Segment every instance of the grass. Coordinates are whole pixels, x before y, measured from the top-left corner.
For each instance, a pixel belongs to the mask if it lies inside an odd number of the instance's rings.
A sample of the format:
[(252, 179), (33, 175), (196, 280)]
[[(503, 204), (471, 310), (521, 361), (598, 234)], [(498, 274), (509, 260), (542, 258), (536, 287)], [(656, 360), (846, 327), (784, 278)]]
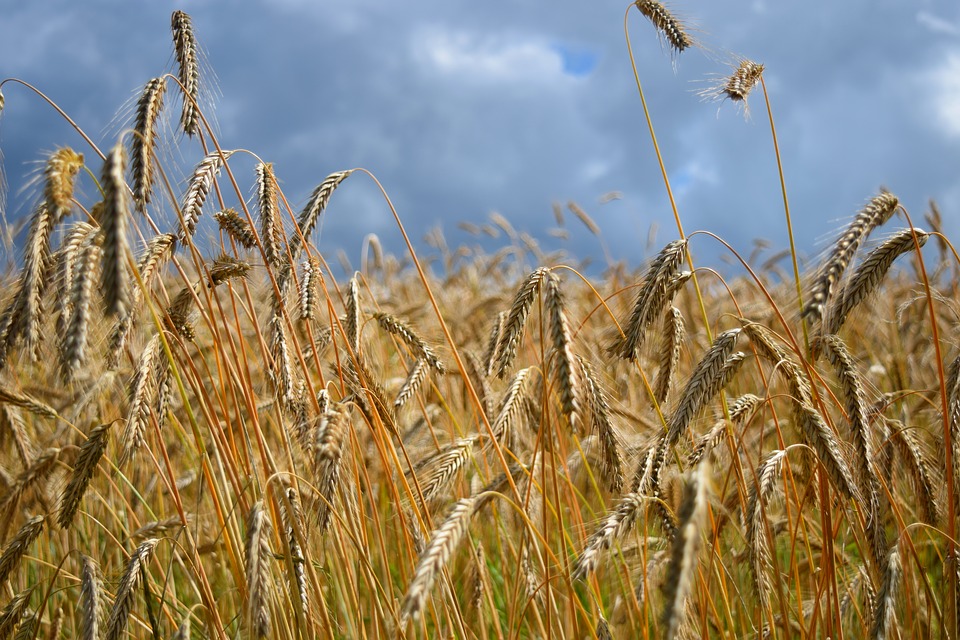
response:
[[(744, 273), (726, 278), (693, 260), (698, 244), (723, 240), (704, 231), (687, 234), (675, 209), (678, 237), (639, 271), (617, 263), (593, 280), (580, 274), (568, 256), (541, 256), (519, 234), (498, 254), (465, 247), (440, 270), (426, 269), (381, 183), (362, 167), (339, 171), (322, 180), (299, 212), (292, 208), (269, 162), (230, 147), (212, 133), (202, 106), (196, 37), (188, 14), (173, 14), (176, 73), (147, 81), (129, 129), (105, 154), (55, 105), (85, 145), (51, 152), (23, 246), (22, 270), (6, 278), (0, 331), (0, 638), (247, 638), (474, 637), (478, 638), (741, 637), (957, 637), (957, 443), (960, 429), (960, 359), (951, 332), (957, 321), (958, 260), (933, 206), (922, 231), (892, 193), (873, 194), (821, 262), (800, 269), (784, 188), (784, 210), (794, 272), (740, 258)], [(339, 279), (310, 237), (343, 180), (360, 181), (382, 194), (410, 253), (386, 255), (373, 235), (362, 270)], [(161, 160), (163, 121), (179, 100), (179, 134), (198, 138), (205, 153), (184, 185), (176, 184)], [(742, 59), (715, 93), (745, 103), (751, 91), (762, 91), (776, 151), (776, 132), (760, 64)], [(661, 3), (641, 1), (626, 12), (649, 19), (675, 55), (699, 45)], [(15, 78), (1, 83), (10, 100), (49, 100), (29, 84)], [(596, 236), (601, 230), (575, 202), (567, 206)], [(79, 198), (80, 180), (91, 180), (100, 199)]]

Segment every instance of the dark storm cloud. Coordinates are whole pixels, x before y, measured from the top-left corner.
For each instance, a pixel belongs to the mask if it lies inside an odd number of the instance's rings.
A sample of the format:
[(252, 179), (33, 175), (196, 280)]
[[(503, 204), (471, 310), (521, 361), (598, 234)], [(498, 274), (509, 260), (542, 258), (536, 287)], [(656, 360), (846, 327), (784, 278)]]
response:
[[(291, 206), (299, 207), (316, 184), (332, 171), (363, 165), (380, 179), (416, 240), (440, 223), (451, 242), (472, 241), (455, 227), (460, 219), (482, 224), (493, 210), (552, 247), (546, 229), (554, 225), (550, 202), (576, 200), (597, 220), (615, 257), (637, 263), (644, 255), (649, 226), (659, 226), (659, 243), (677, 234), (646, 127), (623, 39), (624, 4), (609, 2), (455, 2), (432, 0), (401, 5), (363, 0), (345, 3), (288, 0), (269, 3), (201, 3), (37, 2), (9, 13), (0, 27), (1, 75), (25, 78), (46, 90), (105, 147), (120, 129), (111, 123), (114, 113), (148, 78), (170, 69), (169, 14), (175, 7), (189, 11), (222, 95), (215, 108), (223, 146), (248, 149), (274, 164)], [(730, 103), (704, 103), (697, 95), (711, 74), (728, 74), (733, 52), (765, 63), (800, 249), (809, 254), (883, 184), (896, 192), (919, 221), (928, 197), (938, 198), (949, 221), (960, 207), (956, 166), (960, 166), (960, 8), (951, 0), (917, 2), (689, 2), (672, 5), (697, 26), (696, 36), (711, 52), (687, 51), (674, 64), (650, 25), (633, 9), (629, 23), (640, 75), (686, 230), (711, 229), (748, 253), (752, 238), (768, 237), (778, 248), (786, 244), (781, 195), (762, 95), (753, 95), (749, 121)], [(59, 144), (82, 145), (66, 126), (21, 89), (7, 85), (0, 140), (11, 188), (8, 218), (27, 207), (15, 196), (29, 162)], [(356, 264), (363, 236), (374, 231), (394, 251), (402, 248), (388, 209), (371, 182), (357, 174), (335, 194), (319, 243), (323, 251), (343, 248)], [(570, 253), (600, 257), (598, 241), (568, 215)], [(186, 171), (200, 156), (192, 145), (182, 145)], [(716, 243), (698, 239), (697, 255), (718, 253)], [(612, 190), (623, 198), (601, 205), (599, 198)]]

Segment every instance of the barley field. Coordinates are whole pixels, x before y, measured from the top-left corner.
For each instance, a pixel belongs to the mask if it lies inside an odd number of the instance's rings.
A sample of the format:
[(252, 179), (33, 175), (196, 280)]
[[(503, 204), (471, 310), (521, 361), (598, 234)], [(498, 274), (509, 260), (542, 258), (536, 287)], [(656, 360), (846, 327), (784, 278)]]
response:
[[(171, 20), (174, 73), (146, 81), (125, 129), (110, 148), (98, 148), (81, 127), (23, 78), (2, 82), (6, 100), (28, 100), (70, 122), (78, 135), (46, 157), (14, 272), (5, 276), (0, 312), (0, 638), (499, 638), (957, 638), (960, 568), (957, 554), (960, 399), (958, 255), (942, 232), (938, 206), (912, 213), (886, 189), (868, 194), (829, 247), (812, 261), (800, 260), (784, 187), (784, 227), (791, 251), (757, 263), (728, 249), (736, 269), (697, 264), (696, 252), (710, 230), (686, 232), (675, 208), (675, 237), (638, 269), (620, 263), (586, 276), (576, 255), (546, 255), (494, 216), (507, 241), (493, 254), (470, 246), (418, 254), (385, 188), (364, 168), (346, 168), (321, 179), (311, 194), (284, 193), (270, 163), (216, 135), (202, 101), (197, 37), (189, 16), (177, 10)], [(311, 241), (327, 205), (343, 181), (358, 181), (380, 194), (408, 248), (393, 256), (369, 235), (361, 270), (344, 275)], [(777, 144), (761, 63), (740, 59), (707, 94), (768, 122)], [(663, 65), (700, 44), (662, 3), (637, 0), (625, 17), (664, 43)], [(169, 173), (160, 150), (186, 138), (199, 141), (205, 153), (182, 183)], [(574, 233), (604, 233), (583, 209), (569, 205)]]

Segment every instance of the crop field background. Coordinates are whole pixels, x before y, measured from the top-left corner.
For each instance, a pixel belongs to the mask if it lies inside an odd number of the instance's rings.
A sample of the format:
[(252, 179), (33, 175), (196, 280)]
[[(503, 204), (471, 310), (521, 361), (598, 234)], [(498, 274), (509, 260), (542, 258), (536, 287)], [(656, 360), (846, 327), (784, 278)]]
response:
[[(672, 228), (645, 265), (587, 265), (579, 256), (546, 251), (500, 215), (475, 233), (497, 234), (503, 244), (491, 253), (475, 245), (452, 247), (435, 231), (428, 250), (416, 250), (388, 188), (363, 167), (345, 167), (321, 180), (302, 206), (285, 193), (270, 161), (217, 134), (200, 94), (199, 43), (189, 14), (171, 16), (174, 73), (146, 80), (119, 138), (103, 148), (28, 79), (4, 79), (0, 101), (28, 101), (72, 126), (74, 138), (49, 153), (38, 173), (29, 216), (6, 234), (17, 239), (17, 269), (5, 276), (0, 299), (0, 638), (722, 638), (958, 638), (960, 469), (960, 349), (958, 343), (960, 264), (936, 204), (911, 212), (886, 188), (867, 194), (819, 255), (797, 246), (762, 63), (740, 58), (703, 93), (726, 109), (740, 109), (769, 130), (782, 187), (785, 253), (741, 255), (709, 230), (687, 230), (674, 203)], [(371, 233), (361, 248), (360, 270), (345, 270), (313, 243), (325, 209), (347, 180), (378, 195), (407, 247), (391, 255)], [(640, 0), (627, 8), (625, 24), (647, 23), (641, 36), (662, 39), (665, 65), (701, 43), (660, 2)], [(556, 210), (557, 229), (602, 238), (607, 231), (575, 203)], [(186, 138), (204, 149), (186, 180), (178, 181), (163, 160)], [(659, 166), (664, 167), (637, 64), (635, 82)], [(722, 247), (724, 265), (698, 263), (699, 249)], [(662, 187), (675, 203), (666, 169)]]

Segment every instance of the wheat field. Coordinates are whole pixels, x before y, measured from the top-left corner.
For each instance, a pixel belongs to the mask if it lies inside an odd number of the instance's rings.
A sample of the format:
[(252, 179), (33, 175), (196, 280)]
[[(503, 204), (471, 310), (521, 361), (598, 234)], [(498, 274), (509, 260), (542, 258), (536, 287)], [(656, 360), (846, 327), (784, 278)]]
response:
[[(490, 220), (508, 239), (496, 253), (434, 241), (438, 255), (418, 254), (385, 188), (364, 168), (345, 168), (321, 179), (311, 194), (285, 194), (272, 164), (216, 135), (202, 98), (198, 40), (189, 16), (178, 10), (171, 19), (175, 71), (145, 82), (125, 129), (109, 149), (100, 149), (73, 120), (23, 79), (4, 80), (6, 98), (51, 106), (76, 129), (76, 139), (46, 156), (14, 272), (5, 276), (0, 317), (0, 638), (658, 638), (957, 638), (960, 568), (957, 551), (960, 402), (958, 259), (936, 206), (912, 213), (886, 189), (871, 193), (822, 256), (801, 262), (785, 194), (783, 214), (791, 251), (755, 264), (729, 249), (736, 266), (732, 276), (694, 259), (709, 231), (686, 232), (675, 208), (676, 236), (639, 268), (614, 263), (597, 276), (583, 274), (575, 255), (545, 255), (497, 215)], [(369, 235), (361, 270), (344, 275), (314, 246), (313, 235), (338, 187), (349, 179), (379, 193), (408, 250), (393, 256)], [(760, 62), (740, 59), (707, 95), (743, 106), (752, 98), (754, 119), (772, 119)], [(663, 4), (637, 0), (625, 17), (650, 23), (671, 58), (700, 45)], [(164, 151), (186, 137), (205, 151), (184, 182), (167, 170)], [(580, 206), (569, 204), (578, 233), (604, 233)]]

